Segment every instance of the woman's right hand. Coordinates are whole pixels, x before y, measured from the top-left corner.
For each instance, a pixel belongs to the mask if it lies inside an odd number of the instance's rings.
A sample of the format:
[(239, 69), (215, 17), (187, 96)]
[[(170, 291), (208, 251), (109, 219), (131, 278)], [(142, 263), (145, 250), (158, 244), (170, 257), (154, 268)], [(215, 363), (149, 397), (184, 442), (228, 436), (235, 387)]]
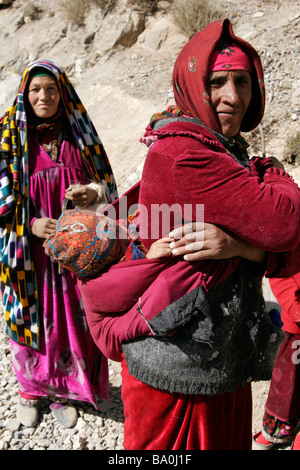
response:
[(265, 260), (266, 253), (258, 248), (256, 248), (232, 233), (222, 228), (212, 224), (199, 222), (186, 223), (183, 227), (175, 228), (169, 235), (173, 240), (170, 246), (173, 255), (178, 256), (183, 256), (186, 261), (198, 261), (206, 259), (213, 259), (218, 260), (231, 258), (238, 256), (254, 262), (260, 263)]
[(39, 238), (46, 239), (51, 233), (55, 232), (57, 223), (57, 220), (55, 219), (50, 218), (46, 217), (41, 217), (43, 218), (36, 218), (32, 224), (31, 228), (32, 234)]
[(80, 207), (85, 208), (91, 204), (93, 204), (97, 197), (98, 196), (97, 191), (88, 185), (83, 185), (78, 184), (74, 185), (70, 185), (66, 190), (65, 194), (65, 198), (71, 201), (76, 206)]

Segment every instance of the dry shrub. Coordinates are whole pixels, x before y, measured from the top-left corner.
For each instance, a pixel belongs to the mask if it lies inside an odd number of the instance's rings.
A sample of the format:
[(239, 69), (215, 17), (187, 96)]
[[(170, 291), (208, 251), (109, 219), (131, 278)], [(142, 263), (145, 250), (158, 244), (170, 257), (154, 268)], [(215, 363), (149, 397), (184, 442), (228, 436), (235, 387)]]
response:
[(136, 9), (147, 15), (152, 15), (156, 12), (158, 8), (158, 4), (159, 0), (127, 0), (127, 4), (129, 5), (133, 5)]
[(286, 143), (286, 145), (284, 151), (284, 156), (283, 160), (288, 163), (295, 165), (299, 165), (300, 163), (300, 132), (297, 132), (296, 135), (288, 137)]
[(60, 7), (64, 14), (67, 20), (78, 26), (84, 26), (85, 16), (93, 4), (100, 8), (104, 16), (111, 12), (115, 7), (118, 1), (119, 0), (91, 0), (87, 2), (83, 0), (61, 0)]
[(62, 0), (60, 6), (61, 9), (66, 17), (67, 20), (70, 21), (78, 26), (82, 26), (84, 23), (85, 15), (87, 8), (87, 4), (85, 1), (81, 0)]
[(209, 24), (214, 21), (223, 19), (224, 14), (216, 4), (216, 2), (212, 3), (207, 0), (174, 0), (172, 13), (176, 24), (187, 37), (190, 38)]
[(26, 4), (23, 10), (24, 17), (30, 18), (31, 21), (37, 20), (38, 18), (40, 12), (41, 14), (41, 10), (34, 2), (30, 2)]
[(118, 0), (90, 0), (90, 3), (93, 3), (101, 9), (105, 15), (113, 10), (117, 4)]

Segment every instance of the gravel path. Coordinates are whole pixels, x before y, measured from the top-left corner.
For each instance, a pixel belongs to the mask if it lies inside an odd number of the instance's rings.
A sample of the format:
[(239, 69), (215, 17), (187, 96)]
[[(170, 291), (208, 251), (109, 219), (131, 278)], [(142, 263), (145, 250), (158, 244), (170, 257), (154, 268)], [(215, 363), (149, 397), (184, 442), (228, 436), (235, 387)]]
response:
[(120, 391), (121, 378), (119, 371), (119, 364), (110, 362), (110, 377), (112, 396), (112, 403), (100, 402), (100, 411), (96, 411), (92, 405), (81, 402), (75, 402), (79, 415), (76, 427), (67, 430), (57, 422), (52, 416), (47, 399), (43, 399), (40, 406), (40, 418), (37, 426), (33, 428), (24, 427), (16, 420), (16, 407), (18, 400), (18, 390), (16, 378), (11, 364), (10, 347), (7, 336), (4, 332), (4, 316), (1, 311), (0, 317), (0, 450), (123, 450), (123, 425), (124, 419)]
[[(112, 397), (112, 403), (100, 402), (100, 411), (96, 411), (92, 405), (81, 402), (74, 402), (79, 413), (79, 418), (75, 427), (71, 429), (66, 429), (57, 422), (52, 416), (47, 399), (42, 400), (40, 406), (40, 418), (36, 427), (31, 428), (21, 425), (16, 418), (16, 408), (18, 400), (18, 390), (16, 378), (11, 363), (10, 347), (8, 338), (4, 331), (4, 315), (0, 311), (0, 450), (98, 450), (123, 451), (123, 426), (124, 422), (123, 409), (121, 398), (121, 387), (120, 364), (109, 361), (110, 378)], [(268, 382), (253, 383), (253, 432), (259, 432), (269, 386)]]

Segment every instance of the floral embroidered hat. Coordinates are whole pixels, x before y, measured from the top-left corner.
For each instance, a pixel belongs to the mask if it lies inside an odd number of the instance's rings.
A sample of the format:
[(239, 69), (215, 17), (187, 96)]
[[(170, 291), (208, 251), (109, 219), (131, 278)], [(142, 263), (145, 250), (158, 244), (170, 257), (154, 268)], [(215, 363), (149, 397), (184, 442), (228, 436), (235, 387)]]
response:
[(117, 226), (115, 221), (101, 214), (86, 210), (75, 210), (65, 210), (58, 220), (57, 225), (56, 232), (50, 235), (45, 241), (43, 245), (46, 253), (53, 261), (58, 262), (64, 267), (79, 276), (88, 277), (98, 273), (101, 269), (104, 261), (113, 246), (116, 236)]

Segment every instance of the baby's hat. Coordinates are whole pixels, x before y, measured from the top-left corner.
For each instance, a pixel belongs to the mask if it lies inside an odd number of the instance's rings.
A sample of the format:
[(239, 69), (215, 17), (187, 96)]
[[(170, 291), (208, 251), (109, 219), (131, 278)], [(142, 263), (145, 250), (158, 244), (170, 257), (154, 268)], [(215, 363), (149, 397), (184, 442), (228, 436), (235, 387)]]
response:
[(64, 211), (57, 222), (56, 232), (50, 235), (43, 244), (46, 254), (51, 257), (53, 261), (59, 262), (62, 266), (79, 276), (88, 277), (93, 275), (100, 271), (104, 260), (109, 253), (114, 243), (116, 236), (116, 222), (106, 216), (91, 211), (74, 209)]

